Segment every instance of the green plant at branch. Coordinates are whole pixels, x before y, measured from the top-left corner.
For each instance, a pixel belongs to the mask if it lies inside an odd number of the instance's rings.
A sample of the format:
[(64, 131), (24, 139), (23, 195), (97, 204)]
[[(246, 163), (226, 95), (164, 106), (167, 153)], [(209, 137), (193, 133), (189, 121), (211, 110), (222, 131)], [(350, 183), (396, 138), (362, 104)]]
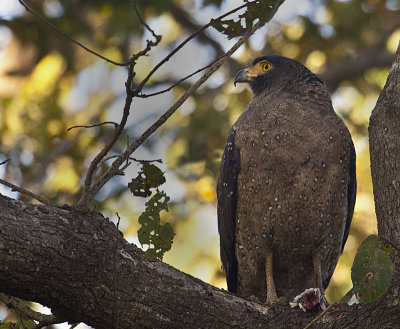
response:
[(385, 293), (390, 284), (393, 272), (394, 266), (390, 258), (392, 250), (389, 244), (377, 235), (370, 235), (361, 243), (354, 260), (351, 271), (351, 277), (353, 282), (354, 292), (357, 299), (362, 303), (369, 303), (376, 300)]
[[(246, 4), (246, 10), (243, 14), (239, 16), (239, 19), (235, 21), (234, 19), (226, 20), (215, 20), (212, 25), (216, 29), (223, 34), (227, 35), (228, 39), (241, 36), (243, 35), (251, 29), (256, 21), (259, 20), (260, 22), (260, 26), (263, 26), (271, 17), (274, 13), (273, 9), (278, 1), (270, 0), (264, 0), (251, 1), (245, 0)], [(244, 18), (245, 26), (241, 25)]]
[(139, 216), (138, 220), (141, 225), (138, 231), (138, 238), (140, 243), (149, 247), (144, 254), (151, 260), (157, 259), (162, 260), (164, 254), (171, 249), (174, 233), (170, 224), (168, 223), (161, 224), (160, 213), (163, 210), (168, 211), (168, 203), (170, 199), (164, 191), (160, 191), (158, 187), (166, 182), (164, 174), (156, 165), (143, 161), (141, 170), (136, 178), (131, 181), (128, 185), (134, 196), (147, 197), (153, 195), (145, 204), (146, 208), (144, 212)]

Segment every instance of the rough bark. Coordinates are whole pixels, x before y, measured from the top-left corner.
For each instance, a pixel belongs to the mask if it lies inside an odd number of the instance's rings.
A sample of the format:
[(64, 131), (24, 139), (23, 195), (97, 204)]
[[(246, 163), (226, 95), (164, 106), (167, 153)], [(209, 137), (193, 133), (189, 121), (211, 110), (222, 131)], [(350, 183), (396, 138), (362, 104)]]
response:
[[(278, 306), (278, 311), (244, 300), (183, 273), (161, 262), (147, 260), (139, 249), (125, 240), (112, 222), (95, 212), (83, 214), (70, 208), (61, 208), (30, 204), (0, 196), (0, 285), (0, 291), (21, 298), (38, 302), (51, 308), (54, 314), (71, 322), (84, 322), (98, 329), (107, 328), (292, 328), (302, 328), (314, 318), (316, 314), (306, 314), (298, 309), (293, 310), (286, 306)], [(371, 328), (394, 328), (399, 318), (399, 276), (397, 271), (394, 288), (387, 296), (372, 304), (361, 306), (336, 305), (312, 328), (351, 328), (367, 326)]]
[(385, 86), (380, 95), (376, 105), (371, 115), (369, 128), (371, 165), (376, 213), (378, 221), (378, 230), (379, 234), (387, 239), (400, 250), (400, 140), (400, 43)]

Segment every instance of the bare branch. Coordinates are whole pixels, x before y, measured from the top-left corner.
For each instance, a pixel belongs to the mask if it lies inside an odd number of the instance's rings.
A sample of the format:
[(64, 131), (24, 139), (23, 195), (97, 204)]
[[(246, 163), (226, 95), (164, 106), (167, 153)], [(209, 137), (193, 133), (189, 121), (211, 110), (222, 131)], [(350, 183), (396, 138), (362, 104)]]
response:
[(116, 129), (111, 139), (96, 156), (91, 163), (88, 169), (84, 183), (81, 197), (77, 204), (78, 208), (82, 209), (86, 209), (88, 206), (92, 197), (89, 195), (93, 176), (102, 160), (107, 154), (111, 149), (118, 139), (122, 133), (128, 118), (133, 96), (131, 92), (131, 88), (132, 82), (134, 75), (133, 68), (134, 70), (134, 61), (133, 64), (130, 64), (128, 74), (127, 80), (125, 84), (126, 92), (126, 96), (125, 103), (123, 111), (123, 115), (120, 123)]
[(234, 53), (259, 27), (260, 23), (257, 22), (252, 29), (239, 39), (218, 61), (214, 63), (196, 83), (190, 88), (152, 125), (137, 139), (129, 145), (125, 152), (120, 155), (113, 163), (109, 169), (100, 177), (91, 190), (91, 195), (95, 195), (104, 185), (107, 182), (120, 171), (120, 167), (124, 161), (128, 159), (130, 155), (168, 119), (186, 100), (190, 96), (216, 71), (224, 64), (226, 57)]
[(161, 40), (161, 36), (156, 34), (145, 22), (140, 12), (136, 0), (134, 3), (134, 7), (141, 23), (153, 34), (156, 41), (148, 40), (145, 48), (137, 53), (132, 55), (129, 60), (128, 75), (125, 85), (126, 93), (125, 106), (124, 104), (123, 115), (120, 123), (116, 128), (114, 134), (110, 140), (92, 161), (88, 169), (84, 183), (81, 197), (77, 204), (79, 209), (87, 209), (94, 196), (90, 195), (91, 191), (91, 186), (93, 177), (99, 165), (104, 158), (114, 145), (122, 133), (127, 121), (129, 114), (132, 100), (135, 95), (132, 91), (132, 83), (135, 75), (134, 68), (138, 59), (142, 56), (146, 56), (151, 49), (153, 47), (157, 46)]
[(175, 87), (191, 77), (210, 67), (219, 60), (223, 57), (225, 57), (225, 55), (222, 55), (207, 65), (199, 69), (183, 78), (179, 80), (173, 84), (169, 87), (160, 91), (148, 94), (141, 94), (137, 95), (137, 97), (142, 98), (146, 98), (154, 96), (167, 92), (171, 90)]
[(90, 128), (97, 127), (108, 124), (113, 124), (115, 128), (118, 128), (119, 124), (115, 122), (111, 121), (106, 121), (101, 123), (89, 125), (79, 125), (73, 126), (67, 129), (67, 131), (69, 131), (76, 128)]
[[(132, 157), (128, 157), (127, 161), (128, 160), (130, 160), (141, 163), (149, 163), (156, 162), (161, 163), (163, 162), (162, 159), (148, 160), (140, 160)], [(120, 156), (118, 155), (112, 155), (114, 156), (110, 156), (102, 160), (105, 161), (115, 158), (117, 158)]]
[(9, 162), (10, 160), (11, 162), (11, 159), (7, 159), (3, 161), (0, 163), (0, 166)]
[(6, 294), (0, 293), (0, 300), (8, 307), (13, 309), (20, 315), (25, 318), (34, 320), (40, 322), (33, 328), (38, 329), (53, 324), (65, 322), (65, 320), (58, 319), (53, 315), (47, 315), (37, 312), (33, 310), (18, 299), (14, 297), (7, 296)]
[[(184, 95), (163, 114), (145, 133), (129, 146), (125, 152), (120, 157), (114, 161), (112, 165), (100, 178), (93, 186), (91, 185), (93, 176), (99, 164), (115, 143), (124, 129), (129, 112), (133, 97), (137, 96), (147, 81), (156, 70), (167, 61), (181, 48), (190, 40), (194, 38), (199, 33), (213, 24), (216, 20), (211, 21), (189, 37), (176, 48), (157, 65), (153, 69), (145, 78), (133, 92), (131, 88), (134, 75), (134, 67), (138, 58), (147, 54), (153, 46), (157, 45), (161, 39), (156, 37), (156, 41), (151, 41), (147, 40), (147, 45), (145, 49), (133, 55), (130, 59), (128, 78), (126, 84), (126, 97), (123, 118), (113, 137), (95, 158), (90, 165), (86, 176), (81, 197), (77, 205), (79, 209), (87, 209), (94, 196), (106, 182), (114, 176), (121, 174), (121, 166), (137, 148), (165, 122), (187, 99), (191, 95), (225, 62), (226, 57), (228, 57), (242, 45), (260, 26), (260, 20), (252, 27), (253, 28), (240, 38), (235, 45), (210, 67), (202, 77), (190, 88), (186, 91)], [(276, 11), (283, 2), (283, 0), (277, 0), (270, 16), (272, 18)], [(231, 14), (243, 7), (243, 5), (217, 18), (219, 20), (226, 16)], [(130, 165), (127, 163), (124, 168)]]
[(0, 184), (2, 184), (11, 188), (11, 191), (15, 192), (15, 191), (28, 196), (32, 198), (37, 200), (42, 203), (49, 206), (54, 206), (54, 203), (51, 201), (43, 197), (25, 189), (2, 179), (0, 179)]
[(135, 91), (135, 96), (136, 96), (140, 93), (144, 86), (154, 73), (174, 55), (190, 41), (203, 31), (212, 25), (214, 22), (226, 17), (247, 6), (247, 4), (244, 4), (222, 15), (215, 19), (209, 20), (211, 21), (207, 24), (206, 24), (201, 27), (195, 32), (188, 37), (183, 41), (173, 50), (162, 60), (157, 64), (139, 84), (136, 88)]
[(90, 53), (112, 64), (119, 66), (128, 66), (130, 62), (129, 60), (124, 62), (117, 62), (110, 59), (102, 55), (87, 47), (64, 32), (56, 27), (45, 18), (36, 12), (27, 5), (24, 0), (18, 0), (21, 5), (29, 12), (38, 18), (47, 25), (67, 39), (85, 50)]
[(156, 34), (145, 21), (141, 13), (138, 5), (138, 1), (136, 0), (135, 0), (133, 5), (136, 13), (141, 24), (151, 33), (152, 33), (153, 37), (157, 40), (157, 39), (161, 39), (161, 36)]

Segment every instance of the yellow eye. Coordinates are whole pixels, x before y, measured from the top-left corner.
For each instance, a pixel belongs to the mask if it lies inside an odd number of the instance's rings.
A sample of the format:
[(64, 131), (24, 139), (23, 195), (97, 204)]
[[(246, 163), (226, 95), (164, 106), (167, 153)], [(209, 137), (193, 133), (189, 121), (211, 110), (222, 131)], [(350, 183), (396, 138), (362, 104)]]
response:
[(267, 63), (263, 63), (261, 66), (261, 67), (263, 71), (267, 71), (271, 69), (272, 65), (271, 67), (271, 64)]

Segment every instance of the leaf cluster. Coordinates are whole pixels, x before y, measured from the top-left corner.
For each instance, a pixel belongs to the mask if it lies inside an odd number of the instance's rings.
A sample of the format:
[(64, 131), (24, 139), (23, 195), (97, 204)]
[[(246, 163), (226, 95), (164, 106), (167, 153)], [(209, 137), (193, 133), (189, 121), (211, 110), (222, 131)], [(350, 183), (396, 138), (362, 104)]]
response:
[(31, 320), (26, 320), (28, 321), (19, 321), (15, 323), (11, 322), (4, 322), (0, 321), (0, 329), (31, 329), (35, 327), (36, 325), (36, 323), (35, 322)]
[(154, 192), (150, 189), (155, 189), (155, 193), (145, 204), (146, 208), (144, 212), (139, 216), (138, 221), (141, 226), (138, 231), (138, 237), (140, 244), (149, 246), (145, 253), (146, 257), (152, 260), (158, 259), (161, 260), (166, 252), (171, 249), (174, 233), (170, 224), (168, 223), (161, 224), (160, 213), (163, 210), (168, 211), (168, 203), (170, 199), (165, 192), (158, 189), (159, 186), (166, 182), (164, 174), (157, 166), (148, 162), (142, 162), (142, 167), (137, 177), (132, 180), (128, 185), (131, 191), (134, 196), (147, 197), (151, 196)]
[[(260, 21), (262, 26), (267, 22), (270, 17), (272, 8), (277, 1), (271, 0), (261, 0), (251, 1), (245, 0), (246, 4), (246, 11), (240, 15), (238, 20), (231, 19), (227, 20), (221, 20), (213, 21), (212, 25), (215, 29), (224, 34), (230, 39), (244, 35), (247, 32), (253, 27), (254, 23), (258, 20)], [(243, 19), (245, 23), (245, 27), (242, 24)]]

